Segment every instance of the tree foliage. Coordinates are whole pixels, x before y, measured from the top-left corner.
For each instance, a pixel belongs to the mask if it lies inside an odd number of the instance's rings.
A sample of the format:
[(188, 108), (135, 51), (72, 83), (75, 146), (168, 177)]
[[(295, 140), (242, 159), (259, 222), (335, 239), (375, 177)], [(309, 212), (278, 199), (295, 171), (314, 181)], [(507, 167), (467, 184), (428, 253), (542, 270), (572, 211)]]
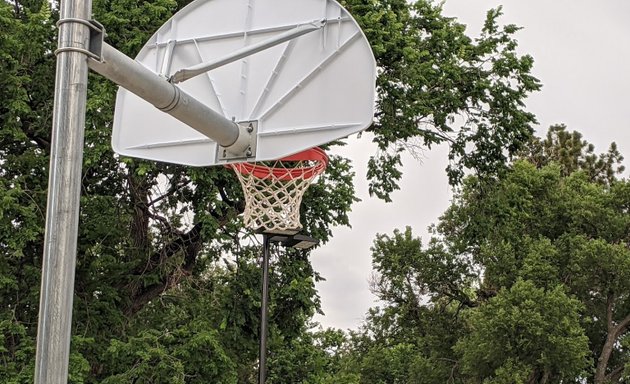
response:
[(564, 124), (551, 126), (545, 138), (532, 137), (529, 144), (520, 151), (519, 157), (524, 158), (540, 168), (551, 163), (555, 163), (561, 166), (561, 175), (566, 176), (578, 170), (584, 171), (592, 181), (610, 183), (626, 169), (622, 164), (623, 157), (617, 148), (616, 143), (611, 143), (609, 150), (605, 153), (595, 155), (595, 146), (582, 139), (582, 135), (578, 131), (568, 132)]
[[(621, 383), (630, 361), (627, 344), (630, 327), (630, 253), (629, 182), (617, 178), (622, 158), (613, 143), (610, 151), (597, 157), (592, 146), (581, 139), (581, 134), (566, 132), (565, 127), (552, 127), (546, 139), (533, 139), (522, 159), (513, 163), (507, 173), (495, 179), (469, 178), (433, 231), (432, 240), (425, 247), (410, 229), (378, 236), (373, 247), (374, 278), (373, 291), (384, 304), (382, 308), (372, 310), (361, 332), (350, 336), (351, 347), (345, 357), (352, 363), (348, 371), (361, 373), (360, 382), (487, 383)], [(375, 365), (375, 356), (388, 356), (398, 350), (405, 350), (406, 359)]]
[(567, 296), (562, 286), (557, 286), (551, 290), (537, 287), (532, 280), (518, 280), (509, 290), (505, 289), (476, 311), (472, 311), (468, 320), (471, 328), (470, 333), (456, 343), (455, 349), (461, 353), (462, 373), (480, 381), (490, 377), (489, 382), (540, 382), (573, 380), (582, 374), (587, 361), (588, 349), (588, 340), (579, 324), (580, 302)]
[[(222, 168), (200, 169), (119, 157), (109, 147), (116, 85), (92, 73), (89, 79), (74, 308), (70, 383), (138, 383), (253, 382), (257, 363), (258, 313), (260, 308), (258, 250), (251, 234), (243, 230), (240, 216), (244, 203), (235, 175)], [(528, 139), (534, 117), (522, 108), (526, 95), (540, 87), (530, 73), (532, 58), (516, 54), (515, 26), (498, 26), (499, 10), (491, 11), (480, 38), (467, 38), (464, 26), (442, 15), (440, 6), (425, 0), (410, 3), (400, 0), (353, 0), (344, 2), (360, 22), (372, 44), (379, 65), (378, 112), (372, 131), (381, 152), (370, 161), (371, 192), (387, 200), (400, 176), (400, 152), (447, 142), (451, 147), (450, 179), (457, 183), (466, 167), (490, 176)], [(8, 383), (32, 382), (51, 131), (58, 1), (18, 0), (0, 2), (0, 280), (0, 381)], [(308, 333), (310, 319), (320, 306), (314, 283), (319, 278), (304, 253), (278, 251), (272, 265), (270, 344), (277, 355), (270, 356), (270, 381), (353, 382), (360, 376), (343, 368), (353, 364), (341, 357), (349, 347), (346, 339), (336, 332)], [(108, 43), (133, 57), (152, 33), (189, 0), (93, 0), (94, 18), (106, 26)], [(324, 242), (329, 239), (333, 225), (349, 225), (347, 212), (356, 198), (352, 184), (353, 170), (349, 160), (333, 155), (328, 171), (309, 189), (301, 209), (305, 230)], [(412, 347), (402, 346), (387, 354), (392, 365), (405, 366), (404, 356)], [(421, 321), (446, 329), (452, 324), (426, 313)], [(422, 358), (414, 363), (415, 375), (426, 371), (432, 361)], [(437, 345), (435, 340), (428, 340), (424, 350)], [(456, 310), (445, 303), (445, 311)]]
[(372, 130), (380, 153), (370, 158), (368, 176), (371, 181), (370, 192), (387, 200), (401, 176), (400, 155), (407, 150), (413, 154), (441, 143), (448, 143), (450, 163), (447, 170), (451, 183), (458, 184), (467, 168), (480, 175), (492, 175), (501, 170), (508, 159), (530, 138), (535, 117), (524, 109), (524, 101), (528, 94), (539, 89), (541, 84), (529, 73), (534, 62), (531, 56), (518, 54), (515, 33), (520, 29), (514, 25), (499, 26), (500, 8), (489, 11), (480, 36), (474, 39), (468, 36), (464, 25), (442, 14), (442, 5), (424, 0), (409, 2), (403, 0), (380, 1), (372, 0), (348, 0), (343, 2), (356, 17), (372, 46), (379, 68), (377, 110)]

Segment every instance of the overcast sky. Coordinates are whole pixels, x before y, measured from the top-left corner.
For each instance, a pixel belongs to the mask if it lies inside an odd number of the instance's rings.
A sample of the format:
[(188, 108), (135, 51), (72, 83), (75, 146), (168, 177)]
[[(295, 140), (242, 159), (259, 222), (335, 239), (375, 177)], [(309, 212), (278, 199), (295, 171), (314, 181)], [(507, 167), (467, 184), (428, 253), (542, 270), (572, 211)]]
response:
[[(535, 60), (534, 75), (542, 81), (543, 90), (529, 98), (527, 104), (530, 111), (536, 114), (540, 124), (536, 128), (538, 134), (544, 134), (551, 124), (564, 123), (572, 130), (580, 131), (588, 141), (595, 143), (597, 152), (604, 152), (612, 140), (618, 143), (620, 151), (630, 158), (630, 0), (503, 0), (446, 0), (444, 13), (467, 25), (469, 35), (478, 35), (487, 10), (502, 4), (504, 15), (500, 22), (516, 24), (524, 28), (516, 34), (521, 52), (531, 54)], [(362, 202), (354, 204), (350, 217), (352, 228), (334, 228), (332, 241), (312, 253), (313, 264), (326, 280), (318, 285), (325, 316), (319, 316), (315, 319), (326, 327), (353, 329), (359, 326), (368, 308), (376, 304), (367, 286), (371, 272), (371, 246), (377, 232), (389, 234), (396, 228), (412, 227), (415, 234), (428, 241), (426, 228), (433, 223), (448, 206), (451, 196), (445, 173), (447, 148), (439, 148), (425, 152), (423, 161), (404, 157), (404, 175), (400, 190), (393, 195), (394, 202), (389, 204), (368, 196), (365, 176), (368, 157), (376, 151), (365, 135), (362, 139), (350, 138), (350, 145), (338, 152), (353, 159), (356, 169), (355, 186)]]

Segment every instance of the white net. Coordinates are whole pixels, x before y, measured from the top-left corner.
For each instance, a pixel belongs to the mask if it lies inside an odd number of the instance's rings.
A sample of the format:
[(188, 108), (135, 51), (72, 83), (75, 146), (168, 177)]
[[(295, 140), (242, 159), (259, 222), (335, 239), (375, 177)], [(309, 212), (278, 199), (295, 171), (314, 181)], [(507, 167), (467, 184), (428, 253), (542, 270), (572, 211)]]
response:
[(276, 161), (270, 165), (246, 163), (230, 165), (235, 171), (244, 191), (245, 198), (244, 225), (251, 229), (268, 233), (289, 234), (296, 234), (302, 227), (300, 221), (300, 207), (303, 195), (315, 178), (326, 168), (327, 158), (322, 149), (316, 148), (305, 152)]

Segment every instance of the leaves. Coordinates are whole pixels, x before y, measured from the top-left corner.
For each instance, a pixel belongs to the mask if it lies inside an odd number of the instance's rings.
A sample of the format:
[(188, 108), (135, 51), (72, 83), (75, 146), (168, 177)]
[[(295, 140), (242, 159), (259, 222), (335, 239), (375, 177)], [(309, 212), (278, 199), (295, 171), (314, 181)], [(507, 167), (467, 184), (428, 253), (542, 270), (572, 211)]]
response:
[(398, 0), (380, 2), (355, 0), (345, 2), (349, 9), (356, 17), (371, 44), (379, 67), (377, 109), (374, 125), (370, 129), (373, 133), (380, 152), (369, 161), (370, 193), (387, 200), (392, 191), (397, 190), (400, 177), (400, 153), (409, 150), (413, 153), (417, 146), (430, 148), (435, 144), (446, 143), (450, 146), (448, 174), (452, 184), (459, 184), (466, 170), (472, 170), (481, 175), (490, 176), (500, 172), (506, 162), (530, 137), (535, 117), (524, 109), (524, 101), (528, 94), (539, 89), (541, 84), (530, 74), (534, 59), (526, 55), (520, 56), (516, 51), (517, 43), (513, 36), (519, 29), (512, 25), (500, 26), (498, 21), (501, 14), (500, 8), (489, 12), (481, 36), (474, 40), (466, 35), (465, 26), (441, 14), (441, 6), (431, 1), (421, 0), (410, 3)]
[[(630, 252), (628, 248), (630, 182), (616, 178), (613, 166), (593, 167), (594, 162), (585, 160), (595, 149), (577, 133), (567, 134), (564, 128), (552, 127), (546, 139), (532, 139), (534, 155), (511, 163), (508, 171), (494, 178), (469, 177), (433, 230), (433, 237), (425, 246), (409, 227), (404, 231), (395, 230), (392, 235), (378, 235), (372, 248), (375, 273), (371, 287), (383, 306), (371, 309), (361, 331), (353, 336), (345, 358), (354, 363), (341, 371), (359, 373), (361, 382), (491, 383), (621, 383), (627, 372), (629, 357), (626, 347), (630, 328)], [(404, 363), (389, 356), (399, 349), (407, 351)], [(386, 362), (379, 366), (378, 357)]]
[[(110, 140), (116, 85), (92, 73), (89, 79), (76, 280), (70, 382), (234, 383), (254, 381), (259, 333), (260, 285), (259, 252), (254, 235), (242, 229), (243, 195), (230, 169), (200, 169), (119, 157), (111, 152)], [(451, 147), (450, 181), (458, 183), (466, 169), (475, 169), (481, 176), (494, 175), (528, 137), (535, 118), (523, 110), (523, 99), (540, 85), (530, 74), (532, 58), (516, 54), (515, 27), (498, 25), (499, 11), (492, 11), (478, 41), (467, 37), (464, 26), (442, 15), (440, 6), (430, 2), (351, 0), (345, 2), (370, 39), (379, 65), (377, 117), (372, 130), (380, 152), (369, 163), (370, 192), (387, 201), (401, 176), (401, 153), (447, 141)], [(326, 331), (311, 333), (309, 320), (320, 308), (314, 284), (319, 278), (305, 252), (276, 252), (271, 267), (270, 377), (279, 382), (362, 383), (361, 371), (382, 380), (428, 377), (448, 382), (459, 370), (452, 347), (463, 331), (461, 311), (476, 304), (474, 258), (463, 258), (452, 249), (465, 240), (430, 241), (426, 248), (408, 231), (378, 238), (375, 244), (376, 264), (381, 277), (376, 282), (385, 300), (396, 305), (371, 314), (374, 324), (365, 330), (379, 336), (377, 346), (396, 372), (378, 369), (379, 353), (367, 351), (360, 359), (349, 355), (350, 345), (368, 346), (367, 336)], [(50, 146), (58, 2), (20, 0), (0, 3), (0, 210), (0, 376), (3, 382), (31, 382), (36, 328)], [(94, 0), (94, 17), (106, 26), (108, 42), (133, 58), (152, 33), (189, 0)], [(332, 156), (327, 172), (310, 188), (301, 207), (304, 227), (323, 243), (330, 238), (333, 225), (349, 225), (348, 211), (357, 198), (352, 184), (353, 170), (350, 160)], [(532, 258), (525, 276), (551, 276), (564, 270), (559, 266), (551, 273), (541, 266), (546, 258)], [(612, 165), (619, 157), (613, 152), (603, 163)], [(627, 196), (627, 190), (614, 186), (618, 198)], [(428, 307), (420, 295), (431, 294)], [(406, 354), (418, 353), (407, 362)], [(606, 217), (604, 210), (594, 217)]]
[(236, 383), (235, 364), (226, 354), (218, 338), (217, 332), (211, 328), (209, 324), (197, 321), (184, 327), (162, 332), (155, 330), (145, 330), (137, 337), (132, 337), (126, 343), (115, 340), (109, 346), (108, 351), (111, 361), (107, 369), (114, 372), (121, 372), (108, 377), (102, 383), (126, 383), (130, 382), (147, 383), (171, 383), (175, 384), (212, 382), (221, 384)]
[(584, 171), (591, 181), (611, 184), (626, 168), (621, 164), (623, 157), (618, 150), (616, 144), (612, 142), (607, 153), (603, 153), (598, 156), (594, 154), (594, 146), (582, 139), (582, 135), (576, 131), (568, 132), (565, 125), (553, 125), (544, 139), (533, 137), (526, 147), (520, 153), (520, 157), (524, 158), (539, 167), (554, 163), (558, 164), (561, 168), (564, 177), (578, 170)]
[(577, 300), (569, 298), (560, 286), (550, 290), (539, 289), (532, 281), (520, 280), (507, 290), (503, 290), (486, 304), (470, 314), (469, 324), (472, 330), (470, 334), (458, 342), (455, 349), (462, 354), (462, 367), (464, 372), (480, 379), (491, 379), (496, 375), (500, 377), (520, 377), (525, 366), (529, 382), (533, 376), (539, 382), (544, 376), (570, 379), (580, 377), (588, 366), (588, 340), (579, 322), (580, 304)]

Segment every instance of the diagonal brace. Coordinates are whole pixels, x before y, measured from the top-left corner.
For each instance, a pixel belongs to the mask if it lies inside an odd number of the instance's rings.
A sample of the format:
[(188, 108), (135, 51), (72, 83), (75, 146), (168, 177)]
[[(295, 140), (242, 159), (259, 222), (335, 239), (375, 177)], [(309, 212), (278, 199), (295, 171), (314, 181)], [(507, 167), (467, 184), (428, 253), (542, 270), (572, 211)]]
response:
[(209, 71), (243, 58), (272, 47), (314, 31), (321, 29), (326, 25), (327, 19), (320, 20), (300, 25), (295, 28), (257, 43), (249, 45), (218, 59), (212, 61), (207, 63), (203, 63), (184, 69), (178, 71), (168, 80), (172, 83), (176, 84), (192, 78)]

